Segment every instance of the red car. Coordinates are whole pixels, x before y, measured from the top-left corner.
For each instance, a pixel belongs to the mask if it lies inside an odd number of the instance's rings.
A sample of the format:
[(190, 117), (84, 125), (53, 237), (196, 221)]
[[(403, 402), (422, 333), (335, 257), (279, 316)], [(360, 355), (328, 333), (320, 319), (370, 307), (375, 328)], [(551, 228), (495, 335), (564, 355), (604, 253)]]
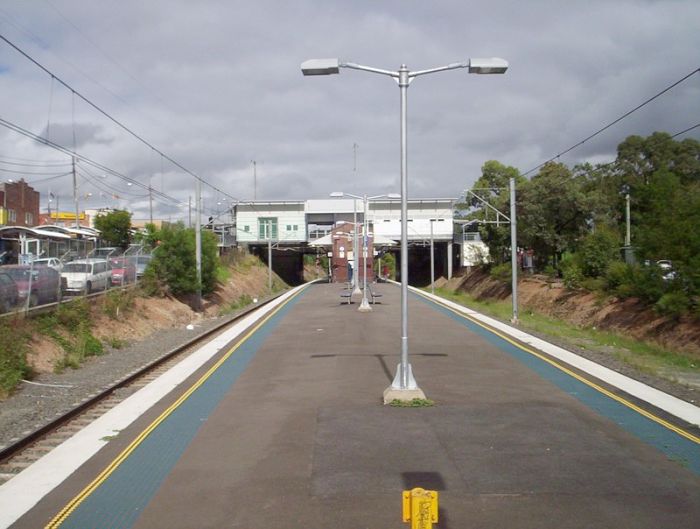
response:
[(0, 313), (8, 312), (17, 304), (18, 298), (18, 290), (16, 284), (9, 274), (3, 272), (1, 267), (0, 269)]
[(126, 284), (135, 282), (136, 278), (136, 268), (135, 263), (131, 259), (123, 257), (114, 257), (108, 259), (110, 265), (112, 270), (111, 273), (111, 282), (112, 286), (121, 286)]
[(18, 303), (23, 304), (29, 296), (29, 305), (34, 306), (59, 301), (61, 296), (61, 277), (58, 271), (52, 268), (46, 266), (32, 267), (28, 265), (10, 265), (3, 266), (0, 270), (10, 276), (14, 281), (17, 287), (18, 293)]

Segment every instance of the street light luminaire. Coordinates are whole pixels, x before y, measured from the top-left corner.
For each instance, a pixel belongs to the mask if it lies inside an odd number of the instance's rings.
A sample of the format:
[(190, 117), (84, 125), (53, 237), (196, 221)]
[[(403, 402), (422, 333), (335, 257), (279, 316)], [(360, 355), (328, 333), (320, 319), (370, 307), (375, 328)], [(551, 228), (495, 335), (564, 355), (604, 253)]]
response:
[(340, 62), (336, 57), (331, 59), (314, 59), (308, 60), (302, 63), (301, 67), (303, 75), (326, 75), (339, 73)]
[(508, 68), (508, 62), (502, 58), (477, 58), (424, 70), (410, 71), (404, 63), (396, 72), (348, 62), (342, 62), (336, 58), (307, 60), (300, 65), (303, 75), (329, 75), (339, 73), (339, 68), (347, 68), (389, 76), (396, 80), (400, 90), (400, 97), (401, 197), (401, 360), (392, 384), (384, 393), (384, 400), (386, 404), (394, 398), (401, 400), (410, 400), (414, 397), (424, 397), (413, 376), (411, 366), (408, 360), (408, 276), (407, 197), (408, 193), (407, 180), (407, 90), (414, 77), (466, 67), (469, 73), (480, 74), (504, 74)]

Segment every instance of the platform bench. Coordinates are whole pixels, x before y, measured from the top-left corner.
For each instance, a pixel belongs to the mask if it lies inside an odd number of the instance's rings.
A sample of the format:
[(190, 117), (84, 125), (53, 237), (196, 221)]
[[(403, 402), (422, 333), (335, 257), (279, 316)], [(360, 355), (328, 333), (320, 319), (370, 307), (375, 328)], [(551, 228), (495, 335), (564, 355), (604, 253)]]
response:
[(381, 293), (374, 290), (368, 285), (368, 289), (370, 296), (372, 299), (372, 304), (375, 304), (377, 299), (382, 297)]
[(341, 303), (344, 303), (351, 304), (352, 302), (351, 298), (352, 294), (352, 290), (346, 290), (348, 289), (340, 291), (340, 295), (341, 299)]

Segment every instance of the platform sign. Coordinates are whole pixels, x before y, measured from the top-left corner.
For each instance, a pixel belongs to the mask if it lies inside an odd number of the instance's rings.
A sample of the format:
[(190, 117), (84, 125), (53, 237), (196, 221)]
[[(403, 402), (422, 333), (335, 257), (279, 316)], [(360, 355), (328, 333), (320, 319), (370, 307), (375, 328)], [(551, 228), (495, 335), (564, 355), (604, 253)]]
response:
[(430, 491), (419, 488), (415, 488), (409, 491), (403, 491), (402, 517), (402, 521), (410, 524), (411, 529), (431, 529), (434, 523), (438, 523), (438, 495), (437, 491)]

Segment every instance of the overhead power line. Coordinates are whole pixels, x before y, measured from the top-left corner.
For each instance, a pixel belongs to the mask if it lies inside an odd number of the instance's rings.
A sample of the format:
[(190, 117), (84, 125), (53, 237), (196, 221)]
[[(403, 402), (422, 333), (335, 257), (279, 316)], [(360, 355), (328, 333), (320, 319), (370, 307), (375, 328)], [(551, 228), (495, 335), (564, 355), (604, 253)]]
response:
[(6, 43), (20, 54), (58, 82), (87, 104), (119, 127), (133, 137), (154, 151), (180, 169), (214, 190), (236, 201), (241, 201), (237, 198), (229, 194), (210, 183), (157, 148), (144, 138), (121, 122), (76, 90), (70, 85), (8, 39), (5, 35), (0, 34), (0, 39)]
[[(588, 141), (629, 116), (645, 106), (670, 90), (688, 79), (700, 71), (700, 68), (697, 68), (673, 83), (616, 119), (601, 128), (592, 134), (568, 148), (522, 174), (522, 176), (526, 176), (540, 168), (546, 164), (555, 160), (573, 150), (579, 147)], [(691, 130), (696, 127), (691, 128), (678, 134)]]
[[(0, 117), (0, 125), (40, 143), (73, 157), (99, 170), (110, 174), (139, 187), (148, 190), (148, 186), (115, 170), (108, 167), (85, 156), (35, 134), (25, 129), (20, 126)], [(153, 190), (153, 195), (161, 197), (182, 206), (186, 205), (185, 203), (160, 191)]]

